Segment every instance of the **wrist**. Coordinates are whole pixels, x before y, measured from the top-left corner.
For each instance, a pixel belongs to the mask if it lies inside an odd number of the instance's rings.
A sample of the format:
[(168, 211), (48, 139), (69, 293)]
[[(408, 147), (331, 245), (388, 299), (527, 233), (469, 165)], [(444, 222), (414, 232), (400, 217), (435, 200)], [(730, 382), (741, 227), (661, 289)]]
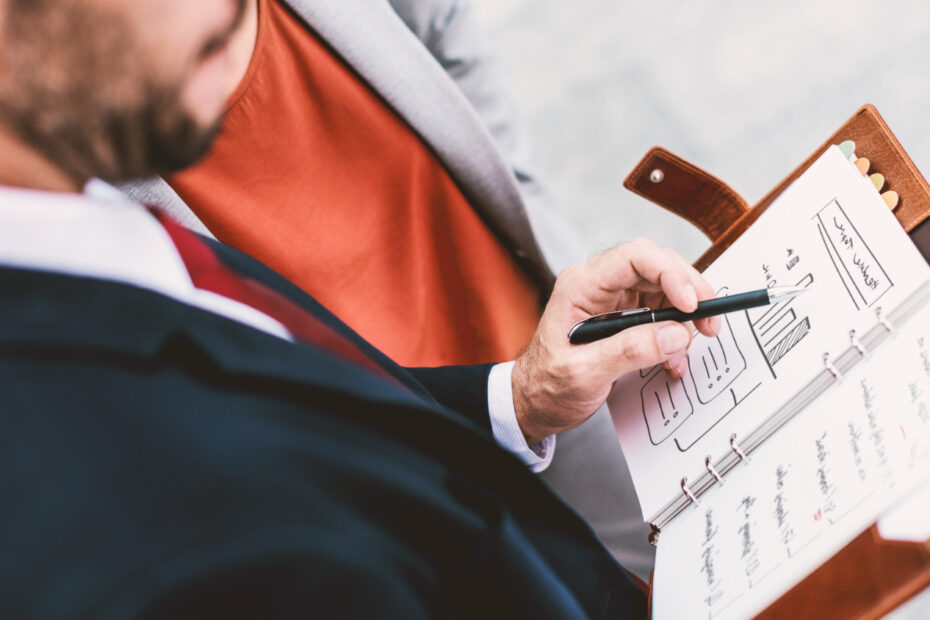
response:
[(527, 363), (521, 358), (515, 361), (512, 377), (512, 387), (514, 408), (518, 424), (528, 445), (538, 444), (548, 437), (556, 434), (562, 430), (554, 427), (544, 422), (545, 415), (540, 415), (540, 409), (534, 404), (538, 401), (533, 394), (533, 383), (526, 368)]
[(513, 374), (514, 362), (493, 365), (488, 376), (488, 405), (491, 429), (495, 442), (502, 448), (517, 457), (535, 473), (545, 470), (551, 462), (554, 455), (556, 436), (549, 436), (537, 443), (530, 444), (517, 419), (514, 405), (513, 390)]

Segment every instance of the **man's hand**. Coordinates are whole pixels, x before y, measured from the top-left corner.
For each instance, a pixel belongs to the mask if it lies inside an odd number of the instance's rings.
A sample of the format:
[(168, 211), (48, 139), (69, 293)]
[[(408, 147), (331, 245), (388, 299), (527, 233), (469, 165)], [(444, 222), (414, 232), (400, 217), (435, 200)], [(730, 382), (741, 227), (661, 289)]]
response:
[[(714, 291), (701, 275), (672, 250), (658, 248), (652, 241), (640, 239), (616, 247), (585, 262), (568, 268), (560, 274), (533, 339), (516, 361), (512, 376), (514, 403), (519, 424), (528, 442), (532, 445), (548, 436), (577, 426), (589, 418), (606, 399), (615, 380), (625, 373), (663, 363), (672, 376), (681, 377), (686, 367), (686, 351), (691, 341), (691, 328), (680, 323), (666, 322), (644, 325), (626, 330), (606, 339), (583, 345), (570, 345), (567, 334), (572, 325), (595, 314), (640, 307), (660, 308), (672, 305), (685, 312), (695, 311), (698, 301), (714, 297)], [(706, 336), (715, 336), (720, 326), (719, 316), (695, 321), (695, 327)]]

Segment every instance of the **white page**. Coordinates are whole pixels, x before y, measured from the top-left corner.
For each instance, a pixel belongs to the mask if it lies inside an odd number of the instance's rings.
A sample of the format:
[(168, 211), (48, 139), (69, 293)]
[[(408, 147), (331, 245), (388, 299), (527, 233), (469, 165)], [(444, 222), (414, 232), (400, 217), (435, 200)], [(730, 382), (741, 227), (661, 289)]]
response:
[(703, 474), (705, 456), (719, 457), (729, 449), (730, 435), (745, 436), (823, 368), (823, 353), (835, 356), (849, 346), (849, 330), (865, 331), (876, 323), (876, 307), (894, 308), (930, 275), (930, 269), (874, 189), (835, 146), (830, 149), (788, 188), (704, 274), (720, 294), (737, 293), (772, 286), (807, 286), (809, 291), (787, 302), (724, 316), (722, 332), (714, 339), (697, 335), (689, 352), (689, 370), (683, 380), (674, 380), (660, 367), (633, 373), (618, 381), (608, 401), (622, 447), (629, 464), (644, 516), (648, 520), (679, 494), (682, 476), (693, 480)]
[(878, 520), (877, 525), (879, 534), (885, 539), (892, 540), (914, 542), (924, 542), (930, 539), (930, 520), (928, 516), (930, 512), (930, 484), (927, 484), (917, 492), (907, 498), (901, 505), (893, 507)]
[(701, 497), (699, 505), (678, 515), (660, 534), (653, 588), (653, 610), (655, 619), (691, 617), (744, 618), (757, 614), (849, 542), (930, 474), (930, 308), (925, 308), (896, 334), (827, 391), (753, 453), (750, 462), (729, 472), (722, 486), (715, 486)]

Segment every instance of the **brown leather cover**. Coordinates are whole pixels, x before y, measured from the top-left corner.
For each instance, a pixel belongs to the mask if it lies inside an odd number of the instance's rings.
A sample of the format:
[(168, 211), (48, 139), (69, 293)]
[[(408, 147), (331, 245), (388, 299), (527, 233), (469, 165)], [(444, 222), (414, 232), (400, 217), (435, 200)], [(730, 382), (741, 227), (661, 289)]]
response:
[[(712, 240), (713, 245), (694, 265), (702, 271), (735, 241), (783, 191), (832, 145), (851, 139), (856, 143), (856, 154), (870, 160), (870, 172), (881, 172), (886, 178), (886, 188), (897, 192), (901, 198), (894, 214), (930, 264), (930, 187), (874, 107), (866, 104), (808, 158), (752, 208), (726, 184), (661, 147), (653, 147), (624, 181), (625, 187), (692, 222)], [(930, 540), (922, 544), (888, 541), (881, 538), (873, 525), (758, 616), (767, 620), (777, 618), (879, 618), (930, 585)]]
[(930, 585), (930, 540), (922, 544), (884, 540), (873, 525), (756, 617), (765, 620), (785, 618), (796, 620), (807, 618), (848, 618), (875, 619), (880, 618)]
[[(881, 618), (914, 596), (930, 586), (930, 540), (920, 543), (885, 540), (878, 532), (877, 526), (873, 525), (758, 615), (755, 620), (823, 620), (829, 618), (853, 618), (868, 620)], [(652, 618), (652, 598), (650, 593), (648, 617)], [(654, 571), (650, 576), (650, 592), (654, 577)]]

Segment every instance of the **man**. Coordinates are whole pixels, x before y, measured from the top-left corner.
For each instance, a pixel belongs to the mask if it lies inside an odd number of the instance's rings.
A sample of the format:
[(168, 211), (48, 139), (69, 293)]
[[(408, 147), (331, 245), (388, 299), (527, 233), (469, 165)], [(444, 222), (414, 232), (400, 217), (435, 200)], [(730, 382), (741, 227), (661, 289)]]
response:
[[(184, 223), (252, 255), (296, 283), (388, 356), (407, 366), (486, 363), (513, 359), (527, 343), (539, 320), (540, 301), (549, 291), (556, 271), (588, 255), (575, 244), (571, 229), (554, 215), (533, 167), (529, 149), (500, 74), (489, 53), (466, 0), (248, 0), (246, 15), (233, 37), (226, 122), (207, 159), (188, 171), (125, 187), (138, 200), (167, 206)], [(583, 428), (561, 438), (562, 449), (545, 478), (593, 524), (604, 541), (636, 573), (648, 580), (653, 555), (626, 468), (605, 409)]]
[[(478, 38), (467, 2), (405, 1), (391, 3), (249, 0), (243, 24), (233, 37), (226, 123), (205, 162), (181, 173), (127, 188), (132, 195), (168, 206), (182, 221), (261, 260), (313, 295), (355, 330), (400, 364), (425, 366), (500, 361), (512, 358), (527, 344), (539, 318), (539, 301), (554, 281), (528, 218), (530, 209), (545, 232), (550, 213), (531, 170), (526, 166), (526, 148), (495, 70)], [(565, 253), (572, 231), (561, 225), (554, 254)]]
[[(665, 298), (686, 311), (712, 290), (691, 267), (647, 242), (631, 243), (563, 273), (528, 350), (511, 365), (403, 370), (372, 348), (290, 283), (234, 250), (206, 243), (174, 223), (95, 188), (93, 197), (78, 191), (93, 175), (112, 180), (186, 164), (203, 151), (220, 112), (229, 38), (243, 9), (235, 0), (42, 0), (0, 0), (0, 274), (5, 293), (0, 302), (0, 376), (4, 390), (4, 432), (0, 441), (3, 567), (0, 571), (0, 617), (418, 617), (487, 615), (573, 617), (643, 613), (643, 599), (585, 525), (525, 468), (544, 466), (554, 447), (548, 437), (581, 423), (599, 406), (617, 375), (663, 361), (680, 369), (691, 331), (675, 323), (645, 326), (585, 347), (568, 346), (564, 333), (574, 321), (639, 295), (655, 304)], [(697, 328), (710, 335), (714, 328), (705, 320)]]

